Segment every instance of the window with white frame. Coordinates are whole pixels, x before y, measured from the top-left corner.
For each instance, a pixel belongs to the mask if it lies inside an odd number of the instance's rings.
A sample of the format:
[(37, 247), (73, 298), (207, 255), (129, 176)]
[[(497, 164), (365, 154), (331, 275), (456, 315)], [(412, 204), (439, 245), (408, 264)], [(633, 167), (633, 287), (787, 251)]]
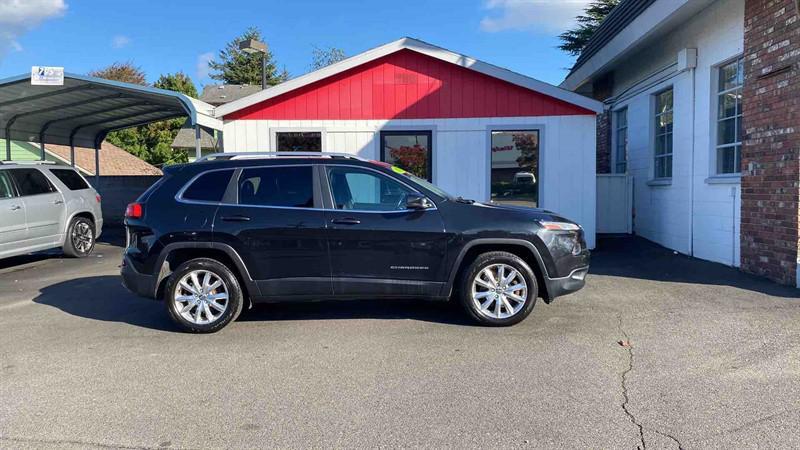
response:
[(628, 125), (627, 116), (628, 110), (626, 107), (615, 112), (615, 170), (614, 168), (615, 173), (626, 173), (627, 169), (628, 132)]
[(735, 174), (740, 172), (741, 160), (742, 130), (742, 91), (744, 74), (743, 73), (743, 57), (718, 68), (719, 78), (717, 92), (717, 126), (716, 149), (716, 174)]
[(655, 111), (654, 174), (654, 178), (672, 178), (673, 146), (673, 90), (669, 89), (660, 93), (655, 96)]

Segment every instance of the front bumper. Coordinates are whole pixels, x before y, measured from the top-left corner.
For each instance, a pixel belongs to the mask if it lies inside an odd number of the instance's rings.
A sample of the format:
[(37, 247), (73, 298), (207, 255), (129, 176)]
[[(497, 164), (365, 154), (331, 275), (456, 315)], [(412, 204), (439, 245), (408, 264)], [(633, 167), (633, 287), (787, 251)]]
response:
[(586, 276), (588, 275), (589, 267), (585, 266), (573, 270), (568, 276), (561, 278), (546, 278), (545, 281), (547, 289), (548, 299), (548, 303), (559, 297), (573, 293), (584, 287), (586, 282)]
[(120, 272), (122, 278), (123, 286), (133, 293), (142, 297), (152, 299), (156, 299), (156, 277), (149, 275), (137, 272), (132, 263), (129, 261), (127, 256), (124, 256)]

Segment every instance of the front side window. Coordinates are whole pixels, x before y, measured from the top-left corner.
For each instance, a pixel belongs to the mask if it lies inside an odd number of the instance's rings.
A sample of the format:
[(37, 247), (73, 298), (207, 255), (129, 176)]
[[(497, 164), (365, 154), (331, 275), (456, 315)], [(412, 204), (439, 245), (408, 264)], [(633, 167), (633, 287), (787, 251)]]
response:
[(624, 108), (615, 112), (616, 135), (615, 148), (615, 173), (626, 173), (627, 169), (628, 130), (628, 123), (627, 118), (628, 112), (627, 108)]
[(381, 160), (394, 166), (399, 167), (425, 180), (432, 181), (432, 131), (384, 131), (380, 133), (381, 145)]
[(72, 191), (89, 189), (89, 185), (76, 171), (69, 169), (51, 169), (50, 172), (63, 183), (66, 187)]
[(673, 142), (673, 90), (671, 89), (658, 94), (655, 98), (655, 153), (654, 178), (672, 178)]
[(272, 167), (250, 168), (243, 170), (238, 181), (238, 203), (242, 205), (279, 207), (314, 208), (313, 185), (313, 175), (312, 166), (291, 166), (279, 167)]
[(331, 192), (336, 209), (341, 210), (376, 211), (394, 211), (406, 209), (405, 201), (406, 195), (414, 191), (402, 184), (386, 176), (367, 170), (348, 167), (329, 167), (328, 176)]
[(731, 174), (740, 173), (742, 136), (742, 94), (744, 77), (743, 70), (743, 57), (719, 68), (719, 77), (717, 97), (718, 108), (717, 115), (717, 129), (716, 148), (717, 174)]
[(10, 171), (11, 175), (16, 183), (21, 196), (29, 196), (49, 193), (57, 191), (52, 184), (39, 170), (33, 169), (15, 169)]
[(222, 201), (234, 170), (218, 170), (206, 173), (196, 178), (188, 188), (182, 193), (182, 198), (187, 200), (218, 203)]
[(276, 150), (280, 152), (322, 152), (322, 133), (318, 131), (307, 132), (299, 131), (293, 132), (276, 132)]
[(538, 130), (521, 130), (517, 131), (491, 131), (491, 202), (531, 207), (539, 207), (539, 157), (540, 143)]
[(0, 199), (10, 198), (15, 196), (15, 195), (11, 179), (7, 172), (0, 170)]

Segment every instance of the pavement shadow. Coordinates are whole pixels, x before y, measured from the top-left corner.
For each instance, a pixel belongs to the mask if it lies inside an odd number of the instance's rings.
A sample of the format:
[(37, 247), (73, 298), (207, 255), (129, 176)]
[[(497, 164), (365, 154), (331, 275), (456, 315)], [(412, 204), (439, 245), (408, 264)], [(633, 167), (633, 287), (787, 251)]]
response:
[(675, 252), (638, 236), (601, 236), (598, 240), (597, 248), (593, 251), (590, 274), (595, 274), (656, 281), (688, 283), (717, 286), (729, 286), (777, 297), (796, 299), (800, 299), (800, 290), (775, 283), (764, 278), (744, 273), (736, 268), (675, 253)]
[(421, 300), (379, 299), (377, 300), (354, 300), (336, 301), (275, 303), (255, 305), (252, 309), (245, 311), (240, 317), (239, 321), (287, 321), (310, 320), (336, 320), (359, 319), (394, 320), (409, 320), (461, 326), (470, 326), (474, 325), (455, 302), (436, 302)]
[(121, 285), (121, 277), (108, 275), (74, 279), (54, 284), (41, 289), (39, 295), (33, 299), (35, 303), (52, 306), (68, 314), (95, 320), (124, 323), (140, 327), (165, 331), (178, 331), (177, 327), (171, 322), (161, 303), (140, 298), (129, 292)]
[[(44, 288), (33, 301), (39, 304), (49, 305), (71, 315), (95, 320), (124, 323), (140, 327), (164, 331), (180, 331), (169, 318), (162, 303), (140, 298), (129, 292), (122, 286), (120, 277), (108, 275), (82, 278), (57, 283)], [(361, 301), (335, 301), (257, 305), (253, 308), (244, 311), (239, 320), (248, 322), (259, 321), (263, 322), (295, 320), (355, 319), (412, 320), (458, 325), (473, 325), (455, 304), (449, 303), (403, 300), (365, 300)]]

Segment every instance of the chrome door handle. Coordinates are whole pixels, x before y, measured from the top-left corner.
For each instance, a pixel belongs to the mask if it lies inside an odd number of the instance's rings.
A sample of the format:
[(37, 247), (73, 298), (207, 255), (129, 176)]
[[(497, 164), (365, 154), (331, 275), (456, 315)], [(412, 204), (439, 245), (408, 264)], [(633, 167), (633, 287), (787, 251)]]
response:
[(64, 201), (62, 200), (55, 200), (53, 203), (56, 205), (64, 204)]
[(361, 221), (357, 219), (353, 218), (343, 218), (341, 219), (335, 219), (331, 221), (331, 222), (335, 224), (348, 225), (357, 225), (361, 223)]
[(10, 207), (11, 212), (12, 211), (16, 211), (21, 209), (22, 208), (18, 205), (14, 205)]

